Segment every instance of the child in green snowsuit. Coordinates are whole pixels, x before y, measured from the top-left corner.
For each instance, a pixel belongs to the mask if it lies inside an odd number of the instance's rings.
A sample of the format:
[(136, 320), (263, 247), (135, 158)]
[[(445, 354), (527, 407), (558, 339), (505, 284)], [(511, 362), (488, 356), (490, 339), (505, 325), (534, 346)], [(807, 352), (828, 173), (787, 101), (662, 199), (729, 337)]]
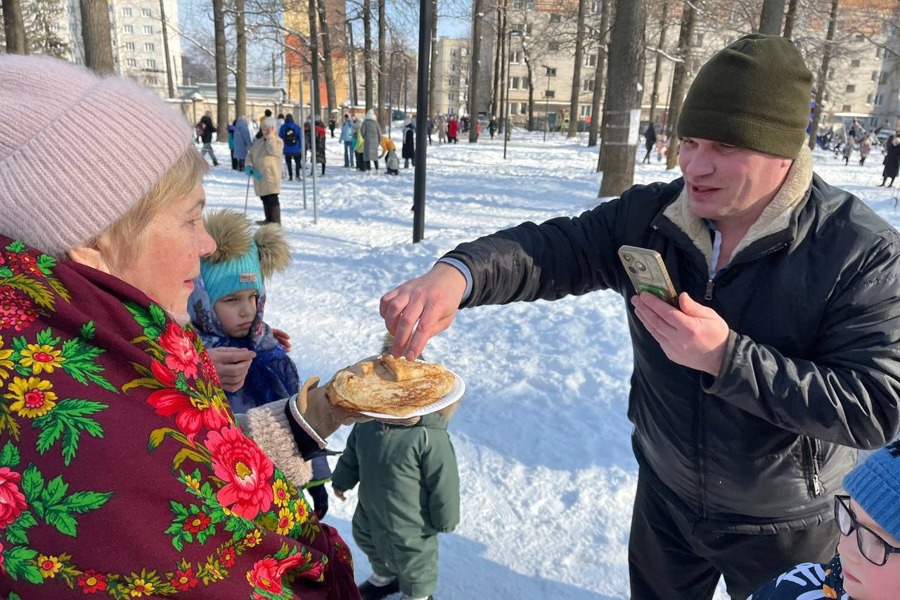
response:
[(438, 533), (452, 531), (459, 522), (460, 509), (458, 468), (454, 450), (447, 432), (447, 425), (457, 403), (439, 412), (424, 416), (414, 426), (392, 425), (375, 421), (355, 424), (332, 476), (334, 493), (342, 500), (346, 491), (360, 484), (358, 503), (353, 519), (353, 537), (372, 565), (373, 575), (359, 587), (363, 600), (377, 600), (401, 590), (404, 600), (426, 600), (435, 592), (438, 573)]

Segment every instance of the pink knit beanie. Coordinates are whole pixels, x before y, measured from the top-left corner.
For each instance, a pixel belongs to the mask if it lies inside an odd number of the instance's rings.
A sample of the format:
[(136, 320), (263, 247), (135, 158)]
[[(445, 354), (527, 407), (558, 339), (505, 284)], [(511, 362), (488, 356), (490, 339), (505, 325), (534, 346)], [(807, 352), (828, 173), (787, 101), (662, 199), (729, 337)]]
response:
[(185, 118), (160, 99), (128, 79), (117, 77), (100, 78), (86, 69), (49, 57), (0, 55), (0, 165), (0, 233), (58, 257), (96, 236), (145, 196), (191, 145), (191, 130)]

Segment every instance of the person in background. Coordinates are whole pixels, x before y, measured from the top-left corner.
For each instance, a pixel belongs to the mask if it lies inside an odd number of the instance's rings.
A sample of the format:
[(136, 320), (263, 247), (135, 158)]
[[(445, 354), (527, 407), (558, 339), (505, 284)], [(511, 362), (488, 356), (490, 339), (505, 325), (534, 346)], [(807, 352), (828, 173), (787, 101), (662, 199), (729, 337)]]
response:
[(234, 136), (234, 155), (237, 162), (238, 170), (244, 173), (245, 167), (245, 163), (248, 151), (253, 143), (254, 139), (250, 129), (250, 123), (247, 116), (242, 116), (235, 121)]
[(212, 135), (217, 131), (211, 119), (211, 112), (207, 111), (197, 124), (197, 128), (200, 132), (200, 136), (202, 144), (201, 156), (209, 155), (213, 163), (213, 166), (218, 166), (218, 161), (213, 150), (211, 145), (212, 141)]
[(459, 123), (455, 116), (451, 115), (447, 127), (447, 135), (449, 143), (457, 143), (457, 139), (459, 127)]
[(349, 114), (344, 113), (339, 141), (343, 143), (344, 157), (344, 168), (353, 168), (355, 165), (354, 137), (355, 131), (355, 123), (350, 118)]
[(326, 130), (321, 120), (317, 119), (315, 126), (316, 139), (315, 150), (315, 161), (311, 162), (311, 170), (310, 175), (312, 175), (312, 169), (314, 169), (316, 164), (321, 164), (321, 175), (325, 175), (326, 159), (325, 147), (326, 135)]
[(228, 143), (230, 154), (231, 160), (232, 170), (238, 170), (238, 161), (234, 154), (234, 134), (235, 126), (238, 120), (234, 120), (231, 124), (227, 126)]
[[(634, 359), (627, 415), (634, 425), (632, 443), (639, 468), (629, 541), (629, 569), (632, 600), (709, 600), (722, 577), (732, 598), (745, 599), (758, 585), (800, 561), (826, 562), (837, 542), (830, 499), (856, 461), (857, 448), (877, 449), (900, 434), (900, 234), (857, 197), (824, 183), (813, 171), (812, 155), (806, 145), (812, 75), (796, 47), (786, 37), (751, 34), (720, 50), (699, 70), (685, 98), (677, 126), (681, 178), (666, 184), (637, 185), (575, 218), (556, 218), (540, 225), (528, 223), (458, 246), (423, 276), (401, 285), (382, 298), (380, 310), (388, 330), (396, 336), (392, 352), (414, 360), (430, 337), (450, 326), (460, 307), (561, 298), (606, 288), (624, 296)], [(679, 295), (672, 306), (649, 292), (637, 293), (617, 252), (624, 243), (658, 252)], [(816, 273), (798, 283), (798, 273)]]
[(281, 158), (283, 154), (284, 142), (277, 136), (277, 124), (275, 119), (270, 117), (262, 123), (261, 130), (262, 136), (254, 142), (248, 153), (247, 160), (247, 167), (248, 175), (253, 179), (254, 193), (261, 198), (264, 209), (265, 219), (256, 223), (261, 225), (274, 223), (280, 225), (281, 219), (279, 196), (281, 189), (282, 174), (281, 167)]
[[(55, 139), (53, 152), (84, 158), (70, 177), (51, 177), (46, 149), (29, 130), (9, 127), (0, 130), (0, 177), (17, 185), (0, 185), (0, 290), (4, 311), (0, 323), (0, 378), (2, 410), (0, 485), (2, 504), (0, 597), (72, 600), (90, 597), (260, 598), (358, 600), (349, 550), (336, 530), (318, 521), (304, 498), (276, 465), (302, 460), (342, 423), (355, 419), (332, 405), (313, 379), (293, 398), (247, 412), (249, 438), (234, 420), (209, 356), (189, 320), (186, 304), (202, 258), (216, 249), (203, 224), (203, 179), (210, 167), (192, 145), (192, 128), (176, 110), (126, 77), (102, 77), (61, 60), (40, 56), (0, 55), (0, 116), (6, 121), (38, 104), (45, 119), (41, 130)], [(89, 127), (113, 113), (126, 122), (140, 122), (153, 136), (123, 136), (107, 128)], [(116, 186), (104, 184), (115, 174)]]
[(363, 157), (364, 171), (369, 171), (373, 162), (377, 171), (380, 143), (382, 132), (380, 125), (377, 120), (374, 109), (369, 109), (359, 129), (360, 134), (363, 139)]
[(428, 145), (431, 146), (432, 144), (432, 135), (434, 128), (434, 123), (431, 117), (429, 115), (426, 119), (426, 129), (428, 140)]
[(844, 478), (844, 487), (850, 495), (836, 495), (834, 499), (835, 524), (841, 535), (835, 556), (825, 564), (807, 563), (800, 564), (760, 587), (750, 596), (749, 600), (814, 600), (818, 599), (863, 600), (896, 600), (900, 591), (900, 442), (895, 442), (873, 454)]
[(330, 137), (334, 139), (334, 132), (336, 128), (336, 121), (333, 115), (329, 120), (328, 125), (329, 131), (330, 129)]
[[(244, 414), (250, 409), (278, 401), (298, 394), (301, 387), (298, 372), (285, 347), (276, 337), (264, 318), (266, 299), (265, 283), (275, 274), (286, 270), (291, 262), (290, 248), (279, 226), (265, 224), (251, 234), (251, 222), (238, 211), (224, 210), (208, 213), (204, 218), (205, 227), (216, 244), (216, 251), (200, 260), (200, 277), (194, 280), (194, 289), (188, 301), (189, 315), (206, 348), (244, 348), (254, 353), (248, 373), (240, 389), (225, 392), (233, 414)], [(311, 469), (298, 472), (286, 470), (285, 474), (299, 488), (306, 488), (312, 498), (317, 517), (323, 518), (328, 508), (328, 497), (324, 485), (329, 479), (331, 472), (324, 454), (318, 453), (311, 461)]]
[[(900, 171), (900, 130), (897, 133), (890, 137), (886, 144), (886, 150), (883, 162), (884, 167), (882, 175), (883, 179), (879, 187), (885, 186), (892, 187), (895, 179)], [(890, 179), (889, 183), (886, 182)]]
[(657, 141), (657, 133), (654, 125), (651, 121), (648, 125), (644, 134), (645, 140), (645, 145), (646, 153), (644, 158), (642, 161), (643, 164), (650, 164), (650, 155)]
[(860, 158), (859, 165), (864, 166), (865, 161), (869, 154), (871, 150), (872, 145), (872, 141), (871, 136), (867, 135), (862, 138), (859, 144), (859, 148)]
[(396, 144), (387, 136), (382, 136), (381, 141), (381, 153), (378, 158), (385, 157), (386, 171), (388, 175), (399, 175), (399, 159), (396, 154)]
[(280, 129), (284, 124), (285, 122), (285, 117), (283, 114), (279, 113), (276, 118), (277, 127)]
[(290, 180), (294, 180), (294, 168), (296, 167), (297, 178), (300, 179), (301, 175), (303, 153), (302, 146), (302, 132), (299, 126), (295, 122), (292, 114), (288, 113), (285, 118), (284, 123), (279, 130), (279, 136), (284, 143), (284, 156), (288, 174)]
[(459, 403), (454, 403), (436, 412), (416, 419), (412, 426), (377, 422), (354, 425), (332, 477), (334, 494), (343, 501), (347, 491), (359, 485), (359, 498), (352, 522), (353, 538), (369, 559), (373, 572), (359, 587), (363, 600), (380, 600), (398, 592), (402, 593), (401, 600), (431, 600), (438, 581), (438, 533), (452, 531), (460, 521), (460, 484), (456, 456), (446, 428)]
[(445, 118), (443, 114), (439, 115), (437, 120), (438, 132), (439, 143), (443, 144), (447, 142), (447, 123)]
[(492, 116), (489, 123), (489, 129), (490, 139), (494, 139), (496, 133), (498, 128), (496, 116)]
[(415, 135), (414, 128), (411, 122), (404, 127), (403, 133), (402, 156), (404, 160), (404, 168), (409, 168), (410, 162), (415, 166)]
[(268, 119), (272, 118), (272, 110), (266, 109), (263, 116), (259, 118), (258, 122), (253, 123), (256, 127), (255, 139), (260, 139), (263, 135), (262, 128), (262, 124)]

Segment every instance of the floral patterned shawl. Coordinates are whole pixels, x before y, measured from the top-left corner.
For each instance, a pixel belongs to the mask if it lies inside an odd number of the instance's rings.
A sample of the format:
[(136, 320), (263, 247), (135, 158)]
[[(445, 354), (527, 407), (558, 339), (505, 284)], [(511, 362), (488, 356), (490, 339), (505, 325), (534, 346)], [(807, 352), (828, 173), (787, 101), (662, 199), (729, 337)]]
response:
[(68, 261), (61, 262), (0, 235), (0, 596), (12, 599), (136, 598), (221, 599), (358, 599), (349, 551), (335, 530), (318, 522), (304, 499), (265, 454), (235, 425), (211, 362), (193, 328), (183, 329), (140, 291), (114, 277)]

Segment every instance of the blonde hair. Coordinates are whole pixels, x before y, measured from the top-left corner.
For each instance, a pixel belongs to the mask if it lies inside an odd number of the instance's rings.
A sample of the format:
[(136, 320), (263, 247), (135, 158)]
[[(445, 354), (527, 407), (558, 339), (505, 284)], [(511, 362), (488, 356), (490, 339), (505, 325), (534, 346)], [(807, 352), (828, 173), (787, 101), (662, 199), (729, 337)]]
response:
[(192, 145), (187, 149), (144, 197), (96, 237), (95, 242), (105, 262), (113, 269), (131, 263), (140, 252), (143, 246), (148, 227), (154, 218), (177, 200), (181, 199), (202, 184), (203, 178), (210, 168), (206, 161)]

